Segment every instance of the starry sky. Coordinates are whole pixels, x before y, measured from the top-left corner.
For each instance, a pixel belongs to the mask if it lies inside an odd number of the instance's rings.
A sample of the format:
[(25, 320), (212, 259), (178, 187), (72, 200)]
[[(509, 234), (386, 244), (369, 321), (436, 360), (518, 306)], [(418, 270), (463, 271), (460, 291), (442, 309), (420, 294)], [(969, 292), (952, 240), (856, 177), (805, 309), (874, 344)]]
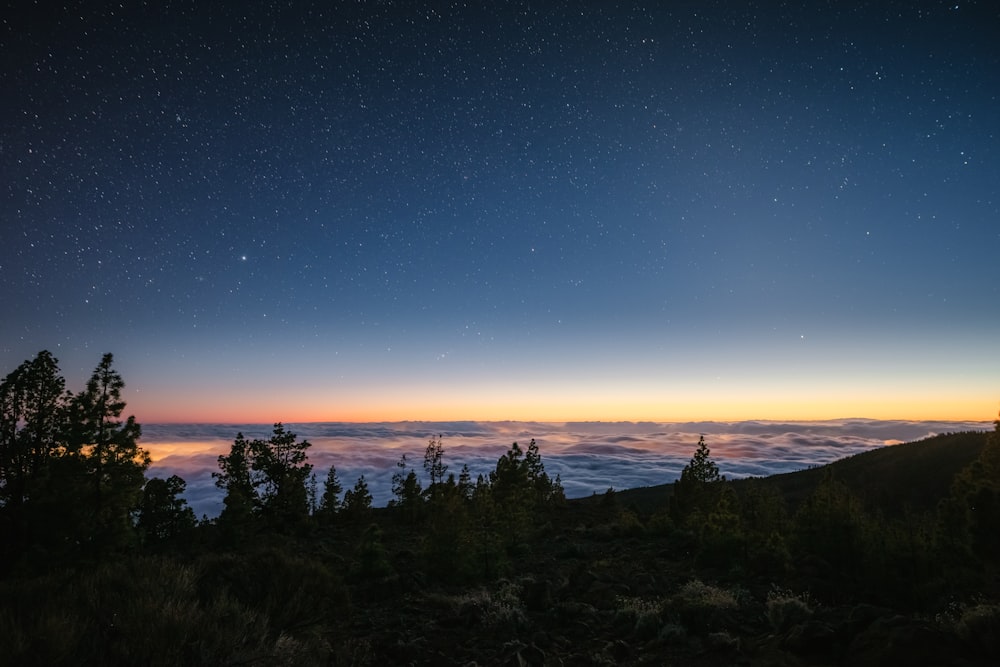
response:
[(320, 3), (8, 2), (0, 20), (0, 372), (46, 348), (57, 356), (70, 387), (79, 389), (104, 352), (112, 352), (126, 383), (128, 410), (142, 422), (481, 420), (993, 419), (1000, 399), (1000, 10), (994, 2), (402, 2), (364, 0)]

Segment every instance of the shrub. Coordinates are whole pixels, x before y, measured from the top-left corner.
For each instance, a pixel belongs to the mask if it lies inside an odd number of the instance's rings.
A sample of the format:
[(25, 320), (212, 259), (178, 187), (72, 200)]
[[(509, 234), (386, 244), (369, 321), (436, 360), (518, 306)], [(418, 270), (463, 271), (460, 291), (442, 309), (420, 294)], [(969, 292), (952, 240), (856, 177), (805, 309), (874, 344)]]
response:
[(662, 608), (662, 601), (636, 597), (619, 596), (615, 599), (616, 607), (615, 617), (632, 626), (632, 631), (634, 635), (641, 639), (649, 638), (657, 635), (662, 626), (660, 615)]
[(706, 584), (695, 578), (685, 584), (666, 602), (665, 609), (670, 612), (687, 628), (697, 631), (705, 631), (721, 629), (732, 620), (739, 606), (737, 598), (732, 592)]
[(775, 632), (783, 632), (788, 630), (792, 627), (809, 619), (813, 613), (813, 606), (807, 594), (798, 595), (790, 591), (773, 586), (765, 603), (767, 619)]

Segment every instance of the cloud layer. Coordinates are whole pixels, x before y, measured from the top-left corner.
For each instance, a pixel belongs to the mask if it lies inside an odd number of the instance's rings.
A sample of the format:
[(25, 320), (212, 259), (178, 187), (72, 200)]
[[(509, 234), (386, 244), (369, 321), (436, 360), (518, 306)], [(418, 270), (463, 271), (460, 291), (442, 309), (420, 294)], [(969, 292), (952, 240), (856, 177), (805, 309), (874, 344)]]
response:
[[(918, 440), (938, 433), (989, 429), (989, 422), (928, 422), (846, 419), (814, 422), (768, 422), (764, 421), (664, 423), (640, 422), (547, 423), (533, 422), (286, 423), (286, 428), (312, 444), (308, 454), (321, 482), (330, 466), (335, 465), (344, 488), (350, 488), (360, 475), (364, 475), (377, 506), (384, 506), (391, 499), (391, 477), (402, 454), (422, 477), (422, 456), (429, 437), (442, 435), (448, 471), (457, 474), (467, 464), (473, 476), (487, 474), (515, 440), (525, 448), (532, 437), (537, 441), (547, 472), (560, 475), (568, 497), (582, 497), (611, 488), (622, 489), (674, 482), (695, 451), (699, 436), (703, 435), (722, 473), (731, 478), (770, 475), (820, 465), (877, 447)], [(150, 451), (154, 460), (147, 477), (178, 475), (187, 481), (186, 499), (198, 515), (217, 516), (222, 506), (222, 493), (215, 487), (212, 473), (218, 471), (218, 455), (226, 454), (238, 431), (250, 438), (267, 438), (272, 426), (260, 424), (144, 424), (142, 445)]]

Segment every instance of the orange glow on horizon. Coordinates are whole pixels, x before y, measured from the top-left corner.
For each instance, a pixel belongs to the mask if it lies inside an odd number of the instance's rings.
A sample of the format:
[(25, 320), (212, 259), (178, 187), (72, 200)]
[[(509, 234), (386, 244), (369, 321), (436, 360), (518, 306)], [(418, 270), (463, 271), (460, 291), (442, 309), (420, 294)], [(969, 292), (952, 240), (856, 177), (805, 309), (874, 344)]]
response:
[(255, 423), (447, 421), (530, 421), (549, 422), (598, 421), (641, 421), (664, 422), (709, 421), (731, 422), (751, 420), (774, 421), (810, 421), (846, 418), (863, 418), (887, 420), (990, 421), (997, 415), (997, 401), (966, 396), (944, 397), (923, 397), (905, 396), (895, 399), (875, 399), (863, 396), (849, 399), (833, 396), (815, 396), (801, 397), (764, 395), (754, 398), (721, 394), (715, 397), (695, 395), (687, 398), (665, 397), (658, 400), (624, 396), (613, 399), (588, 399), (571, 396), (561, 400), (528, 397), (517, 400), (483, 397), (438, 396), (438, 400), (404, 400), (400, 397), (342, 399), (329, 401), (297, 400), (291, 396), (282, 398), (244, 397), (240, 400), (183, 400), (146, 402), (133, 400), (127, 408), (128, 414), (135, 414), (140, 423)]

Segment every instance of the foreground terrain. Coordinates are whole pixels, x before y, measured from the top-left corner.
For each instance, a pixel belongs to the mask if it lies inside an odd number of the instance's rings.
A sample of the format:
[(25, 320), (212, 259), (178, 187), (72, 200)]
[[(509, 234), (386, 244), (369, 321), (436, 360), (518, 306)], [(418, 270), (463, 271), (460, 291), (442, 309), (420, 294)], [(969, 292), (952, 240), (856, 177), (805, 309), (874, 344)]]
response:
[(14, 665), (238, 665), (473, 665), (720, 665), (991, 665), (1000, 660), (1000, 610), (995, 559), (976, 534), (996, 526), (996, 514), (959, 521), (965, 501), (996, 502), (987, 433), (954, 434), (866, 453), (824, 467), (769, 478), (727, 482), (719, 478), (704, 446), (676, 485), (615, 492), (569, 502), (548, 492), (542, 500), (503, 495), (507, 466), (501, 459), (487, 495), (446, 480), (382, 510), (341, 504), (336, 511), (291, 526), (268, 523), (265, 517), (221, 518), (124, 552), (51, 561), (22, 559), (0, 585), (0, 663)]

